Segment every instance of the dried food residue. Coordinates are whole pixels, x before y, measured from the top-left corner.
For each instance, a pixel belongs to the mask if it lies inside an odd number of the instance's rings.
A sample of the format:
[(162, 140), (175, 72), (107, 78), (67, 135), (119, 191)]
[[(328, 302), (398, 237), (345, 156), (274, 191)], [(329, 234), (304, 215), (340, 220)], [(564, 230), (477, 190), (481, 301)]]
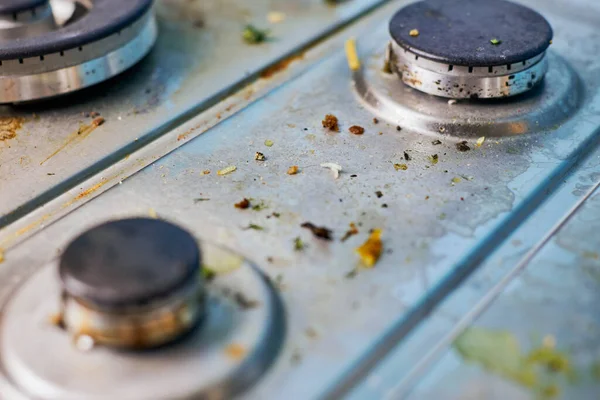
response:
[(193, 200), (195, 204), (206, 201), (208, 201), (211, 199), (209, 198), (196, 198)]
[(4, 256), (4, 252), (1, 248), (0, 251), (0, 263), (3, 263), (5, 259)]
[(404, 158), (406, 161), (410, 161), (411, 159), (410, 155), (405, 151), (403, 153)]
[(545, 340), (543, 344), (527, 353), (522, 352), (518, 339), (511, 332), (490, 330), (482, 328), (472, 327), (462, 333), (454, 342), (454, 348), (464, 360), (481, 365), (485, 369), (532, 390), (541, 398), (554, 398), (560, 394), (560, 389), (557, 384), (558, 379), (565, 378), (567, 382), (572, 382), (575, 376), (569, 360), (567, 354), (556, 349), (554, 340), (549, 341)]
[(461, 182), (461, 178), (459, 177), (453, 177), (451, 181), (453, 185)]
[(354, 251), (359, 255), (362, 262), (365, 267), (372, 268), (377, 262), (381, 255), (383, 249), (383, 245), (381, 239), (382, 229), (374, 229), (370, 236), (364, 244), (359, 247)]
[(234, 343), (229, 345), (228, 345), (225, 350), (225, 354), (229, 357), (235, 360), (239, 360), (243, 359), (246, 354), (246, 350), (243, 346), (239, 344)]
[(242, 209), (248, 209), (250, 206), (250, 200), (246, 198), (245, 198), (239, 202), (234, 204), (235, 208)]
[(466, 141), (463, 141), (456, 143), (456, 149), (462, 152), (465, 152), (470, 150), (470, 148), (467, 143), (469, 143)]
[(17, 136), (17, 132), (22, 126), (23, 122), (23, 118), (19, 117), (0, 117), (0, 141), (10, 140)]
[(242, 36), (245, 42), (251, 44), (259, 44), (265, 42), (269, 37), (270, 33), (270, 29), (260, 29), (250, 24), (243, 29)]
[(363, 127), (355, 125), (354, 125), (349, 128), (349, 132), (356, 135), (361, 135), (363, 134), (365, 130)]
[(479, 138), (478, 138), (476, 142), (476, 146), (479, 147), (481, 147), (483, 144), (485, 140), (485, 137), (483, 136)]
[(304, 59), (304, 53), (298, 53), (300, 54), (295, 54), (288, 57), (268, 67), (260, 74), (261, 78), (267, 79), (278, 73), (287, 69), (290, 64), (294, 61)]
[(217, 174), (221, 176), (229, 174), (235, 171), (236, 171), (237, 167), (232, 165), (218, 171), (217, 170)]
[(215, 279), (216, 275), (216, 272), (213, 270), (205, 266), (202, 266), (201, 271), (202, 277), (208, 282), (209, 282)]
[(396, 164), (398, 163), (394, 164), (394, 167), (396, 171), (401, 170), (407, 170), (408, 168), (407, 164)]
[(310, 222), (306, 222), (302, 224), (301, 223), (301, 227), (308, 229), (313, 233), (313, 235), (319, 238), (326, 240), (332, 240), (332, 231), (329, 229), (325, 227), (319, 227)]
[(438, 154), (434, 154), (430, 156), (429, 155), (429, 159), (432, 164), (435, 165), (438, 163), (439, 159)]
[(403, 130), (402, 129), (400, 126), (396, 126), (396, 130), (399, 131)]
[(287, 173), (289, 175), (296, 175), (298, 173), (299, 169), (299, 167), (297, 166), (292, 166), (288, 168)]
[(322, 125), (323, 127), (332, 131), (338, 132), (340, 131), (339, 127), (338, 118), (335, 116), (331, 114), (327, 114), (324, 119), (323, 118)]
[(359, 231), (355, 224), (356, 223), (351, 222), (349, 226), (351, 227), (349, 229), (341, 239), (342, 243), (343, 242), (350, 238), (350, 237), (359, 233)]
[(272, 147), (274, 143), (272, 140), (268, 139), (266, 141), (265, 139), (265, 143), (264, 141), (265, 146), (270, 147)]
[(294, 250), (297, 251), (301, 251), (304, 249), (305, 245), (302, 240), (299, 236), (294, 239)]
[(68, 146), (76, 141), (80, 141), (84, 139), (94, 131), (94, 130), (105, 122), (104, 118), (98, 117), (88, 125), (81, 124), (77, 131), (73, 132), (63, 144), (55, 151), (43, 160), (40, 164), (41, 166)]
[(383, 197), (383, 192), (378, 190), (378, 191), (375, 192), (375, 193), (378, 199), (379, 198)]
[(374, 119), (372, 120), (374, 124), (378, 124), (379, 122), (380, 121), (376, 118), (372, 118)]
[(275, 24), (279, 23), (284, 21), (286, 17), (286, 13), (276, 11), (272, 11), (267, 14), (267, 19), (270, 23)]
[(259, 152), (256, 152), (255, 155), (255, 160), (260, 161), (265, 161), (266, 158), (263, 153)]
[(436, 139), (437, 140), (432, 141), (432, 145), (439, 145), (443, 143), (441, 141)]
[(417, 29), (413, 29), (409, 31), (409, 35), (412, 37), (416, 37), (419, 36), (419, 31)]
[(345, 52), (347, 60), (348, 65), (351, 71), (355, 71), (359, 70), (361, 66), (359, 57), (357, 52), (356, 45), (356, 40), (353, 38), (351, 38), (345, 41)]
[(338, 180), (339, 174), (342, 170), (342, 167), (339, 165), (335, 163), (323, 163), (319, 166), (330, 169), (333, 173), (334, 178)]

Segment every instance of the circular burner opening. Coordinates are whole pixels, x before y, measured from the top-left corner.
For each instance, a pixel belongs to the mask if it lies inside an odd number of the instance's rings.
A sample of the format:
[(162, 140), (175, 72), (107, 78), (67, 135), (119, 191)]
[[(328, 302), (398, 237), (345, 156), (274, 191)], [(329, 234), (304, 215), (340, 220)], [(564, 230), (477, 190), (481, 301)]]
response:
[(391, 69), (399, 75), (405, 84), (426, 93), (447, 98), (488, 98), (507, 97), (528, 91), (541, 82), (548, 68), (545, 53), (552, 39), (552, 29), (546, 20), (538, 13), (526, 7), (502, 0), (428, 0), (411, 4), (394, 15), (389, 26), (392, 39), (388, 52), (388, 59)]

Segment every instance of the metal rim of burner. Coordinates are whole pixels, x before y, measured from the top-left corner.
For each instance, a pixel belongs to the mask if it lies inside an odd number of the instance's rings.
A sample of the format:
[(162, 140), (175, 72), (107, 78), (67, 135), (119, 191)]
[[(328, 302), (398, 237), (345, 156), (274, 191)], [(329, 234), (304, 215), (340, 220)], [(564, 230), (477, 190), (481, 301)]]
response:
[(395, 14), (390, 23), (390, 32), (392, 39), (388, 47), (386, 57), (391, 69), (409, 86), (426, 93), (447, 98), (490, 98), (507, 97), (526, 92), (542, 81), (548, 67), (545, 52), (552, 39), (552, 29), (543, 17), (529, 8), (502, 0), (495, 1), (483, 0), (425, 0), (405, 7)]
[(74, 240), (66, 249), (59, 264), (59, 272), (63, 287), (61, 318), (66, 330), (76, 338), (85, 335), (91, 337), (96, 343), (115, 347), (138, 348), (156, 347), (172, 341), (188, 332), (196, 326), (204, 314), (205, 306), (205, 292), (202, 279), (198, 272), (200, 267), (200, 251), (195, 240), (189, 233), (167, 222), (153, 219), (137, 218), (109, 222), (87, 231)]
[(152, 6), (153, 0), (133, 0), (125, 2), (118, 0), (95, 0), (85, 16), (69, 24), (37, 34), (34, 30), (29, 31), (17, 40), (4, 39), (0, 33), (0, 104), (25, 102), (53, 97), (76, 91), (96, 84), (118, 75), (138, 62), (149, 52), (156, 40), (158, 32)]
[(25, 37), (29, 37), (39, 35), (56, 29), (56, 24), (52, 13), (52, 9), (48, 0), (13, 0), (9, 1), (4, 1), (0, 6), (0, 41)]

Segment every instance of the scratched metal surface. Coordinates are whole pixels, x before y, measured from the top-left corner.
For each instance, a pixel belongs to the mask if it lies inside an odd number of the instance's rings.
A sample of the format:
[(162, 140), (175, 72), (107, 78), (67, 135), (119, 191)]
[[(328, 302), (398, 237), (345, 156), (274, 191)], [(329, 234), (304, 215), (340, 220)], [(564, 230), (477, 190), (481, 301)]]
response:
[[(225, 96), (233, 87), (276, 61), (349, 21), (382, 1), (368, 0), (344, 2), (332, 7), (321, 0), (264, 0), (248, 2), (233, 0), (221, 1), (160, 0), (156, 6), (160, 32), (156, 47), (141, 64), (112, 81), (70, 96), (37, 104), (0, 107), (0, 117), (23, 117), (25, 122), (14, 138), (0, 140), (0, 229), (74, 185), (84, 177), (122, 158), (151, 138), (163, 133), (167, 124), (190, 112), (196, 113)], [(273, 40), (259, 45), (248, 45), (241, 40), (241, 30), (248, 23), (271, 29)], [(86, 134), (77, 134), (81, 125), (88, 125), (93, 118), (84, 118), (83, 113), (100, 112), (106, 121), (104, 125)], [(286, 16), (284, 23), (270, 24), (267, 17), (270, 11), (284, 12)]]
[[(343, 386), (345, 373), (359, 370), (386, 332), (412, 329), (423, 303), (441, 293), (433, 288), (452, 279), (460, 271), (473, 269), (509, 233), (562, 181), (571, 166), (595, 146), (600, 117), (598, 34), (583, 2), (581, 9), (570, 4), (529, 1), (550, 20), (557, 33), (553, 51), (570, 61), (585, 85), (584, 99), (578, 112), (558, 129), (529, 136), (488, 140), (465, 154), (457, 151), (452, 140), (442, 136), (443, 145), (433, 146), (430, 138), (382, 123), (376, 124), (354, 96), (343, 54), (339, 52), (273, 93), (222, 123), (6, 253), (6, 260), (0, 273), (4, 282), (14, 282), (56, 253), (75, 233), (105, 219), (157, 210), (159, 216), (176, 221), (203, 238), (231, 247), (254, 261), (282, 286), (281, 294), (288, 314), (288, 338), (278, 362), (248, 397), (263, 398), (278, 392), (296, 398), (313, 398)], [(345, 275), (359, 264), (352, 250), (366, 238), (370, 228), (383, 228), (386, 252), (374, 270), (362, 270), (351, 280)], [(364, 58), (386, 43), (385, 25), (377, 22), (358, 43)], [(305, 220), (333, 228), (337, 240), (325, 244), (298, 227)], [(341, 133), (325, 133), (319, 123), (325, 113), (335, 113), (343, 124)], [(268, 206), (263, 211), (236, 211), (232, 204), (248, 196)], [(341, 164), (345, 170), (337, 181), (319, 163), (332, 161)], [(361, 223), (360, 233), (342, 244), (339, 240), (351, 221)], [(354, 123), (367, 128), (363, 136), (351, 136), (346, 129)], [(294, 252), (293, 239), (300, 235), (309, 246), (302, 252)], [(238, 170), (227, 176), (216, 176), (215, 171), (229, 165), (236, 165)], [(290, 165), (300, 165), (300, 175), (288, 176), (285, 172)], [(262, 151), (268, 159), (261, 163), (253, 160), (255, 151)], [(264, 227), (263, 231), (243, 230), (250, 222)], [(407, 163), (407, 171), (396, 171), (392, 163)], [(440, 162), (433, 166), (427, 156), (438, 153)], [(404, 161), (403, 151), (407, 150), (412, 160)], [(276, 211), (281, 217), (266, 218)], [(563, 203), (556, 212), (567, 211)], [(275, 142), (268, 148), (264, 140)], [(374, 195), (380, 189), (384, 197)], [(199, 197), (209, 201), (194, 202)]]

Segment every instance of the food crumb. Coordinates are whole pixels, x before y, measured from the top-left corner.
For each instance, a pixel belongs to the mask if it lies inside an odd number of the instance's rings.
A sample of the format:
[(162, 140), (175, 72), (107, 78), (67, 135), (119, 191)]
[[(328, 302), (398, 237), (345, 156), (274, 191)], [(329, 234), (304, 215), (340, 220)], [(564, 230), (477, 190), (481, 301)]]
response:
[(246, 353), (246, 350), (242, 345), (234, 343), (229, 345), (228, 345), (225, 350), (226, 355), (231, 358), (235, 360), (240, 360), (244, 357)]
[(275, 24), (280, 23), (284, 21), (286, 17), (286, 13), (276, 11), (272, 11), (267, 14), (267, 19), (270, 23)]
[(349, 224), (350, 228), (341, 239), (342, 242), (344, 242), (352, 236), (358, 234), (359, 232), (359, 231), (356, 226), (353, 222)]
[(407, 164), (394, 164), (395, 171), (396, 170), (407, 170), (408, 168)]
[(436, 139), (437, 140), (432, 141), (432, 145), (439, 145), (443, 143), (441, 141)]
[(451, 105), (453, 105), (457, 103), (457, 100), (455, 99), (450, 99), (449, 101), (448, 99), (448, 104)]
[(265, 29), (259, 29), (254, 26), (250, 24), (245, 27), (242, 33), (242, 36), (245, 42), (249, 44), (259, 44), (267, 40), (271, 30)]
[(479, 138), (478, 138), (476, 142), (476, 146), (479, 147), (481, 147), (483, 144), (485, 140), (485, 137), (483, 136)]
[(411, 159), (410, 155), (405, 151), (403, 153), (404, 158), (406, 161), (410, 161)]
[(456, 143), (456, 149), (462, 152), (465, 152), (470, 150), (470, 148), (467, 143), (469, 143), (466, 141), (463, 141)]
[(195, 198), (194, 201), (195, 204), (206, 201), (208, 201), (211, 199), (207, 198)]
[(287, 173), (289, 175), (296, 175), (298, 173), (299, 169), (299, 167), (297, 166), (292, 166), (288, 168)]
[(382, 191), (378, 191), (380, 190), (376, 191), (375, 193), (378, 199), (379, 198), (383, 197), (383, 195)]
[(209, 170), (204, 170), (202, 173), (205, 175), (207, 175), (211, 173), (211, 171)]
[(373, 122), (374, 124), (378, 124), (379, 122), (380, 121), (376, 118), (373, 118)]
[(268, 139), (266, 141), (265, 139), (265, 143), (264, 141), (265, 146), (270, 147), (272, 147), (274, 143), (272, 140)]
[(361, 135), (364, 133), (365, 129), (363, 127), (356, 125), (354, 125), (349, 128), (349, 132), (356, 135)]
[(491, 44), (494, 45), (498, 45), (502, 43), (502, 41), (496, 38), (492, 38), (490, 41)]
[(430, 156), (429, 155), (429, 159), (432, 164), (435, 165), (438, 163), (439, 159), (438, 154), (434, 154)]
[(332, 240), (332, 231), (329, 229), (325, 227), (319, 227), (310, 222), (306, 222), (300, 225), (303, 228), (309, 229), (313, 234), (315, 236), (322, 239), (327, 240)]
[(328, 129), (332, 131), (339, 132), (339, 128), (338, 119), (337, 117), (331, 114), (327, 114), (323, 120), (322, 123), (323, 127)]
[(453, 177), (451, 181), (453, 185), (454, 184), (461, 182), (461, 178), (457, 177)]
[(233, 166), (229, 166), (221, 170), (217, 171), (217, 174), (220, 176), (226, 175), (236, 171), (237, 167), (232, 165)]
[(419, 36), (419, 31), (417, 29), (413, 29), (409, 31), (409, 35), (412, 37), (416, 37)]
[(342, 168), (340, 165), (333, 163), (323, 163), (319, 166), (330, 169), (333, 173), (334, 177), (334, 179), (338, 179), (339, 175), (339, 174), (342, 170)]
[(250, 230), (250, 229), (259, 231), (263, 231), (264, 229), (263, 227), (256, 224), (251, 223), (243, 230)]
[(148, 212), (148, 216), (153, 219), (157, 219), (158, 217), (157, 213), (153, 208), (149, 208)]
[(266, 158), (263, 153), (259, 152), (256, 152), (255, 155), (255, 160), (260, 161), (265, 161)]
[(65, 327), (64, 321), (62, 313), (58, 312), (54, 313), (49, 316), (48, 321), (51, 325), (53, 325), (62, 329), (66, 328)]
[(359, 255), (364, 266), (371, 268), (376, 264), (381, 255), (383, 248), (381, 237), (382, 229), (374, 229), (370, 236), (365, 243), (356, 249), (356, 253)]
[(96, 117), (91, 123), (92, 126), (95, 127), (101, 126), (103, 123), (104, 125), (105, 119), (102, 117)]
[(350, 70), (355, 71), (360, 70), (360, 62), (357, 51), (356, 46), (356, 42), (354, 38), (351, 38), (345, 41), (345, 51), (348, 64)]
[(235, 208), (242, 209), (246, 209), (250, 207), (250, 203), (249, 199), (245, 198), (239, 202), (234, 204)]
[(301, 251), (303, 250), (305, 246), (301, 238), (299, 236), (294, 239), (294, 250), (297, 251)]
[(396, 126), (396, 130), (399, 131), (403, 130), (402, 129), (400, 126)]

